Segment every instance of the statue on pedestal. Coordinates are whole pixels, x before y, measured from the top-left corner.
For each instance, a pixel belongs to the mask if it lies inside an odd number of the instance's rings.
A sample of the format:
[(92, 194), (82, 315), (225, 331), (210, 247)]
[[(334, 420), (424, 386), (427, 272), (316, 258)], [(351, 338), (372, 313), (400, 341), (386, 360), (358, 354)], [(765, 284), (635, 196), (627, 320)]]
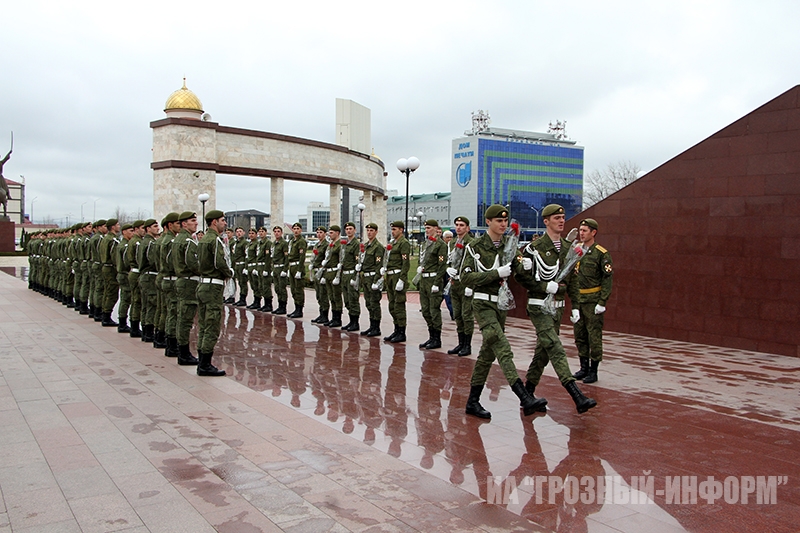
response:
[(13, 130), (11, 133), (11, 147), (9, 151), (1, 161), (0, 159), (0, 203), (3, 207), (3, 216), (2, 220), (8, 220), (7, 213), (7, 206), (8, 200), (12, 199), (8, 185), (3, 175), (3, 168), (5, 164), (10, 158), (11, 154), (13, 151)]

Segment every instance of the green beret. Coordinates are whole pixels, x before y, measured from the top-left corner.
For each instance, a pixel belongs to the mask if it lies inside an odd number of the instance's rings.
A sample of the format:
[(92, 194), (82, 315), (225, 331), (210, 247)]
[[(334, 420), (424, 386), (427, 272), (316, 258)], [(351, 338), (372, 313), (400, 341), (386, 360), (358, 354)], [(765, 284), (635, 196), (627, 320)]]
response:
[(318, 226), (315, 231), (320, 231), (327, 232), (327, 228), (323, 226)]
[(132, 223), (132, 227), (134, 228), (138, 228), (144, 225), (144, 220), (137, 220)]
[(108, 222), (104, 219), (99, 219), (94, 223), (94, 227), (98, 227), (105, 226), (107, 223)]
[(336, 225), (331, 225), (329, 229), (330, 231), (341, 232), (341, 230), (340, 226)]
[(92, 225), (92, 222), (90, 221), (86, 222), (81, 226), (84, 228), (89, 227), (87, 226)]
[(439, 227), (438, 222), (437, 220), (433, 219), (429, 219), (424, 222), (425, 227), (426, 226)]
[(508, 218), (509, 214), (507, 209), (504, 205), (494, 204), (487, 208), (485, 212), (484, 216), (486, 220), (497, 218)]
[(454, 219), (454, 224), (458, 222), (462, 222), (469, 227), (470, 223), (469, 219), (463, 216), (459, 216)]
[(143, 224), (143, 227), (148, 228), (153, 225), (158, 223), (157, 222), (155, 219), (151, 218), (146, 220), (145, 220)]
[(366, 228), (376, 230), (378, 230), (378, 225), (375, 223), (368, 223), (366, 226)]
[(564, 214), (565, 212), (563, 207), (557, 204), (549, 204), (543, 208), (541, 213), (543, 218), (545, 218), (555, 214)]
[(112, 218), (110, 219), (108, 219), (106, 223), (106, 226), (110, 228), (119, 222), (118, 219)]
[(349, 221), (344, 224), (345, 229), (347, 227), (351, 227), (355, 229), (356, 225), (352, 222)]
[(129, 223), (125, 223), (121, 228), (122, 231), (133, 229), (133, 225)]
[(283, 231), (283, 230), (282, 226), (276, 225), (274, 227), (273, 225), (272, 231), (279, 230)]
[(164, 218), (164, 222), (168, 223), (172, 223), (179, 222), (180, 218), (179, 219), (180, 215), (176, 212), (169, 212)]
[(262, 231), (266, 232), (268, 231), (266, 227), (267, 226), (260, 226), (258, 229), (258, 231)]
[(196, 218), (196, 212), (192, 211), (185, 211), (179, 214), (178, 220), (179, 222), (183, 222), (192, 218)]
[(207, 222), (213, 220), (215, 220), (221, 218), (225, 216), (223, 211), (215, 209), (206, 213), (205, 218)]
[(598, 230), (598, 224), (596, 220), (591, 218), (588, 218), (581, 220), (580, 225), (584, 225), (592, 229), (597, 230)]
[(298, 228), (302, 229), (302, 225), (298, 222), (294, 222), (296, 223), (292, 224), (292, 228)]
[(391, 227), (396, 227), (402, 229), (404, 229), (404, 222), (402, 221), (395, 221), (391, 223)]

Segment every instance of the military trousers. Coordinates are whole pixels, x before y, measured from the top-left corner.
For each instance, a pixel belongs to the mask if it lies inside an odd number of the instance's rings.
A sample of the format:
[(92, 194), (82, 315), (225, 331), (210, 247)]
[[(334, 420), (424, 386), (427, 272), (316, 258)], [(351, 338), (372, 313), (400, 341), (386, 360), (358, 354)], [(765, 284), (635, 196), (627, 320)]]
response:
[(198, 303), (198, 333), (197, 352), (205, 354), (213, 353), (220, 333), (223, 308), (223, 285), (211, 283), (200, 283), (196, 290), (196, 296)]
[(198, 308), (198, 299), (197, 295), (198, 281), (184, 277), (180, 277), (175, 283), (175, 288), (177, 299), (176, 337), (179, 345), (184, 346), (189, 345), (189, 340), (190, 334)]
[(64, 262), (64, 270), (65, 274), (64, 279), (64, 287), (63, 291), (66, 297), (72, 297), (74, 293), (75, 277), (75, 273), (73, 267), (73, 262)]
[(157, 294), (157, 307), (156, 314), (154, 318), (154, 324), (157, 330), (161, 331), (165, 331), (166, 315), (166, 300), (165, 295), (162, 290), (162, 283), (164, 276), (160, 272), (156, 277), (155, 283)]
[(162, 293), (166, 303), (165, 332), (168, 337), (176, 337), (176, 330), (178, 311), (178, 299), (175, 279), (169, 279), (175, 276), (164, 277), (161, 284)]
[(369, 317), (370, 321), (376, 321), (380, 322), (382, 318), (381, 302), (382, 294), (381, 290), (372, 289), (372, 284), (377, 282), (379, 278), (379, 274), (376, 272), (362, 272), (362, 287), (364, 295), (365, 304)]
[(254, 297), (258, 298), (262, 297), (262, 277), (261, 273), (258, 268), (254, 265), (248, 265), (248, 275), (250, 286), (252, 289)]
[(274, 288), (275, 296), (279, 303), (285, 305), (288, 299), (287, 288), (289, 281), (288, 274), (288, 270), (283, 270), (277, 269), (272, 271), (272, 277)]
[(245, 269), (246, 269), (246, 265), (243, 263), (234, 266), (234, 276), (238, 284), (239, 294), (246, 298), (248, 294), (248, 288), (249, 276), (243, 274)]
[(270, 270), (263, 269), (260, 271), (261, 281), (261, 293), (265, 300), (271, 302), (273, 298), (272, 288), (273, 284), (273, 278), (272, 274)]
[(326, 293), (326, 297), (329, 303), (331, 311), (342, 311), (343, 307), (342, 290), (341, 283), (334, 285), (334, 281), (336, 276), (336, 270), (325, 273), (324, 277), (325, 283), (324, 285)]
[(421, 311), (424, 318), (429, 328), (441, 332), (442, 326), (441, 309), (441, 305), (443, 298), (443, 286), (437, 285), (437, 292), (433, 292), (434, 283), (435, 277), (427, 278), (423, 277), (420, 281), (419, 291)]
[(474, 312), (483, 338), (481, 347), (472, 373), (471, 386), (481, 386), (485, 384), (492, 365), (496, 359), (509, 384), (513, 385), (519, 378), (513, 359), (513, 353), (504, 331), (507, 313), (498, 309), (496, 302), (478, 300), (473, 302)]
[(527, 381), (531, 381), (535, 387), (538, 383), (545, 368), (550, 361), (563, 386), (574, 380), (570, 371), (565, 351), (559, 337), (561, 320), (563, 312), (563, 307), (558, 310), (555, 317), (543, 311), (541, 306), (527, 305), (527, 312), (536, 330), (537, 340), (534, 356), (529, 366), (526, 376)]
[[(306, 279), (304, 273), (299, 270), (290, 274), (290, 290), (295, 307), (303, 307), (305, 302), (305, 285)], [(300, 278), (295, 277), (299, 271), (300, 275)]]
[(453, 316), (456, 323), (457, 332), (469, 335), (472, 335), (474, 331), (474, 323), (473, 304), (472, 297), (465, 296), (465, 287), (457, 280), (452, 280), (450, 292), (453, 310)]
[(139, 322), (141, 318), (142, 300), (142, 294), (139, 285), (139, 272), (130, 272), (128, 275), (128, 284), (131, 291), (131, 302), (129, 314), (131, 321)]
[(141, 316), (141, 321), (142, 325), (154, 325), (154, 321), (156, 316), (157, 306), (157, 292), (155, 284), (155, 274), (146, 273), (140, 274), (139, 283), (142, 299), (141, 305), (142, 309)]
[(104, 288), (103, 284), (104, 280), (102, 273), (102, 266), (98, 263), (93, 263), (91, 268), (92, 276), (92, 291), (91, 300), (92, 304), (99, 308), (103, 307)]
[(344, 305), (348, 312), (352, 316), (360, 316), (360, 296), (358, 282), (359, 274), (355, 272), (348, 274), (342, 274), (342, 289)]
[(396, 291), (396, 285), (401, 278), (399, 274), (396, 274), (387, 276), (386, 281), (386, 289), (389, 305), (389, 312), (392, 317), (394, 325), (401, 327), (407, 326), (406, 303), (407, 297), (408, 281), (404, 279), (404, 288), (400, 291)]
[(116, 270), (113, 266), (105, 265), (102, 268), (102, 273), (104, 289), (103, 294), (103, 302), (102, 309), (104, 313), (111, 313), (119, 298), (119, 285), (117, 281), (117, 274)]
[(131, 300), (131, 291), (128, 280), (128, 273), (117, 273), (117, 280), (119, 288), (119, 296), (118, 319), (122, 324), (123, 319), (127, 322)]
[(83, 278), (80, 261), (74, 261), (72, 265), (73, 279), (72, 295), (76, 300), (80, 300), (80, 294), (82, 286)]
[(578, 349), (579, 357), (588, 358), (594, 361), (601, 362), (603, 357), (603, 330), (605, 313), (595, 315), (594, 310), (597, 304), (595, 301), (591, 303), (583, 303), (576, 306), (580, 314), (580, 320), (573, 325), (575, 343)]
[(321, 312), (328, 312), (330, 305), (330, 303), (327, 297), (326, 286), (320, 283), (320, 280), (316, 280), (316, 275), (314, 275), (314, 286), (315, 294), (318, 305)]

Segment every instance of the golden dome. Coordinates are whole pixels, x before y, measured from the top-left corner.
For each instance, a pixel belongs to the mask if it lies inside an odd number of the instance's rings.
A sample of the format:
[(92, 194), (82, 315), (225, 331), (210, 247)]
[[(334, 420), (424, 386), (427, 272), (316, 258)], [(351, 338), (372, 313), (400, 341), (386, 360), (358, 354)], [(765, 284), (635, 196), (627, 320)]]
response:
[(186, 79), (184, 78), (182, 88), (172, 93), (169, 97), (165, 105), (165, 112), (172, 110), (191, 110), (203, 113), (202, 104), (196, 95), (186, 87)]

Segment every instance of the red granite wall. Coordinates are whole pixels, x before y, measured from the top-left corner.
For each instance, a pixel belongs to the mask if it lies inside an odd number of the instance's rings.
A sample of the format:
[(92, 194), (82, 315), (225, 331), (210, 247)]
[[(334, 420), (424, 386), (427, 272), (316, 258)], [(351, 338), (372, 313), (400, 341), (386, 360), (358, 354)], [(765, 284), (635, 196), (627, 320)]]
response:
[(600, 228), (596, 241), (610, 250), (615, 264), (614, 291), (608, 307), (606, 323), (608, 330), (795, 356), (800, 355), (800, 145), (800, 86), (796, 86), (567, 222), (567, 229), (577, 225), (581, 217), (597, 218)]

